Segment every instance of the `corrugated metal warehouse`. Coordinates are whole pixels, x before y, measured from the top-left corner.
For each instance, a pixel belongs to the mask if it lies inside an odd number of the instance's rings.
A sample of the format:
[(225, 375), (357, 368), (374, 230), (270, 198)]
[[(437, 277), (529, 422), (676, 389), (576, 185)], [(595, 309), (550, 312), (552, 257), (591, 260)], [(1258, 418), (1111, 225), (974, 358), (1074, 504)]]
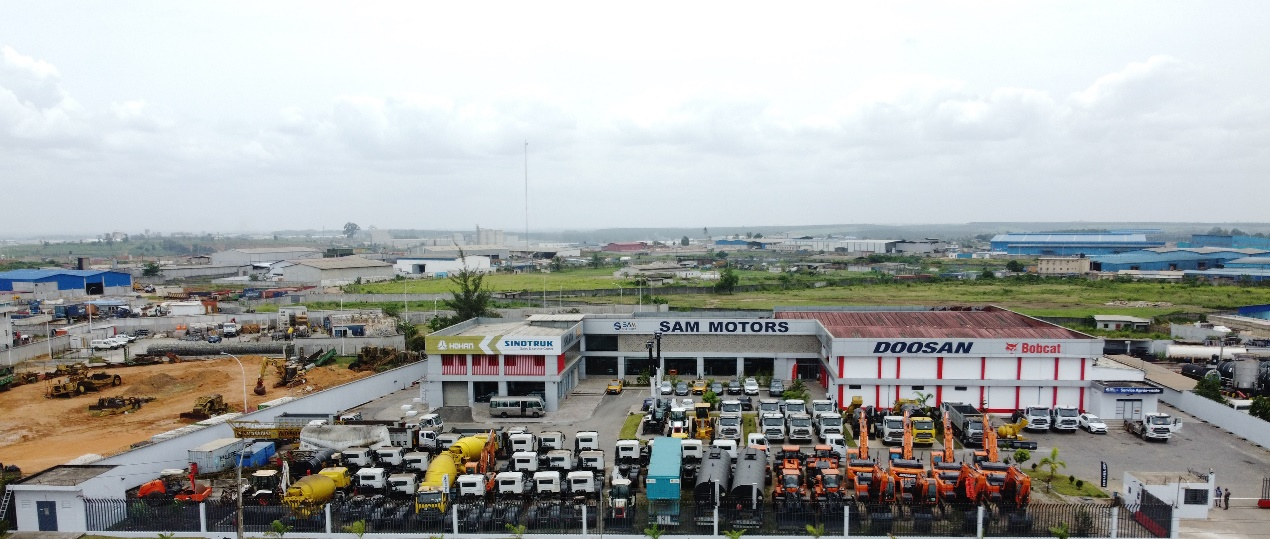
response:
[(59, 269), (47, 270), (23, 269), (4, 272), (0, 272), (0, 292), (23, 296), (22, 300), (37, 299), (41, 300), (88, 295), (120, 295), (132, 293), (132, 277), (128, 272), (97, 270), (73, 270)]
[(1081, 254), (1090, 255), (1112, 254), (1163, 246), (1164, 242), (1148, 241), (1145, 234), (1137, 233), (1009, 233), (997, 235), (991, 239), (991, 249), (1014, 255), (1068, 256)]
[(275, 264), (270, 270), (270, 276), (290, 283), (309, 283), (321, 286), (336, 286), (350, 284), (358, 280), (369, 282), (388, 280), (395, 278), (395, 271), (392, 265), (382, 261), (368, 259), (357, 256), (291, 260)]

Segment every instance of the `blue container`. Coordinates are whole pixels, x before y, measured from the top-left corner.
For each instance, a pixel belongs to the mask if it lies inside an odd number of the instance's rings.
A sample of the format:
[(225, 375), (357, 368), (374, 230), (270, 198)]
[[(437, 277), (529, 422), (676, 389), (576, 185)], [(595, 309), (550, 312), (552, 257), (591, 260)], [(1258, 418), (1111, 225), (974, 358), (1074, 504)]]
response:
[(679, 500), (681, 493), (681, 476), (682, 444), (679, 438), (659, 437), (655, 439), (646, 479), (646, 495), (648, 500)]
[(254, 443), (242, 452), (240, 465), (243, 467), (257, 467), (266, 465), (271, 457), (275, 454), (275, 446), (273, 442), (264, 441)]

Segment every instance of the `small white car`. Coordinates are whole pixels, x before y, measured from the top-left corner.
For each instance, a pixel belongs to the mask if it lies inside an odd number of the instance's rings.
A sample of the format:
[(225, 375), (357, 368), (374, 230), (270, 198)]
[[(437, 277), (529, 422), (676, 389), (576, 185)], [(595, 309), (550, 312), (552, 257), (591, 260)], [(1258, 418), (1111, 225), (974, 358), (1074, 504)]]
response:
[(744, 381), (743, 387), (743, 391), (745, 395), (759, 395), (759, 386), (756, 380), (752, 378), (749, 378)]
[(1078, 423), (1079, 427), (1084, 429), (1091, 433), (1107, 434), (1107, 426), (1098, 416), (1088, 413), (1083, 413), (1078, 418)]
[(660, 384), (660, 393), (663, 395), (670, 395), (673, 391), (673, 386), (671, 382), (667, 380), (663, 380)]

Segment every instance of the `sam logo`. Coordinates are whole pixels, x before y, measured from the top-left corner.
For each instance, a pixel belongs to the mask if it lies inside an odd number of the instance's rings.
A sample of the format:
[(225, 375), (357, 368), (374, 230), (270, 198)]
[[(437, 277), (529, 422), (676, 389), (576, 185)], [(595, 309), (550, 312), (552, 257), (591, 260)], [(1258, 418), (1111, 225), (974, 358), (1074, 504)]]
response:
[(1014, 352), (1016, 351), (1018, 347), (1018, 343), (1006, 343), (1005, 348), (1007, 352)]

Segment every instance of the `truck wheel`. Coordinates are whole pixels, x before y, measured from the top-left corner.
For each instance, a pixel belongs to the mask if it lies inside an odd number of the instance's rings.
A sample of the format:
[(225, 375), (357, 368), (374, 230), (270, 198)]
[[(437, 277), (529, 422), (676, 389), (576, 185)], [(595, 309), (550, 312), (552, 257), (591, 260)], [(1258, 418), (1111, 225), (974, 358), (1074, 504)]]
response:
[(74, 391), (75, 396), (82, 395), (88, 392), (88, 390), (84, 383), (80, 382), (82, 383), (77, 384)]
[(501, 412), (500, 415), (501, 418), (505, 418), (507, 417), (507, 413), (504, 411), (505, 412)]
[(112, 380), (112, 386), (117, 386), (121, 385), (121, 378), (119, 375), (115, 375)]

